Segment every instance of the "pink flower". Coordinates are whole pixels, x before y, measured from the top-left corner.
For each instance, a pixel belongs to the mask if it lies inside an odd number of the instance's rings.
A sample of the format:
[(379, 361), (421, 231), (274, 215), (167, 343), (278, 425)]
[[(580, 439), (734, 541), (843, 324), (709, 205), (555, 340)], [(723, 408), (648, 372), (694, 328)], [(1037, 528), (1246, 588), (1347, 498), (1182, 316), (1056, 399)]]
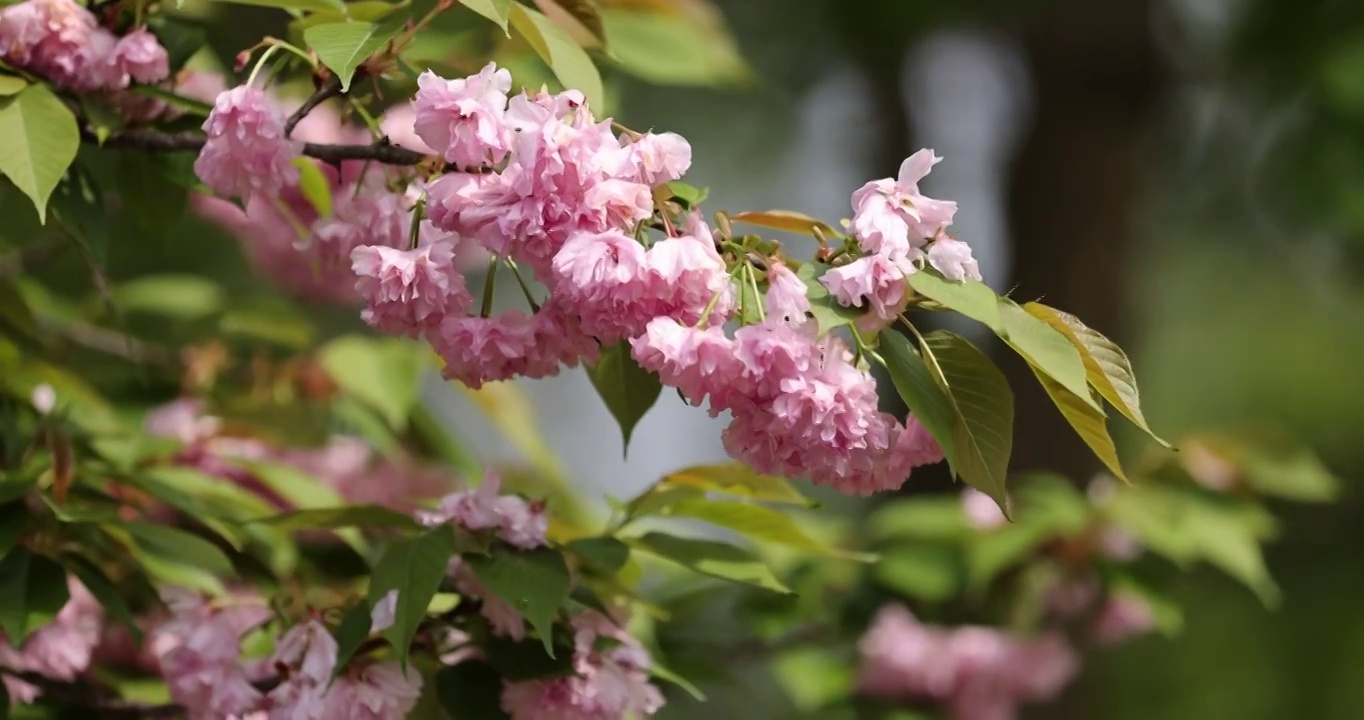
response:
[(269, 665), (283, 669), (284, 681), (267, 695), (271, 720), (322, 720), (326, 717), (323, 699), (336, 666), (338, 650), (336, 641), (323, 625), (315, 619), (289, 629), (278, 641)]
[(529, 502), (516, 495), (499, 495), (501, 480), (498, 474), (489, 470), (479, 488), (450, 494), (442, 499), (437, 509), (432, 511), (418, 511), (417, 520), (429, 526), (452, 522), (467, 530), (476, 531), (497, 528), (500, 539), (517, 547), (531, 549), (542, 546), (546, 543), (545, 534), (548, 528), (548, 518), (543, 504)]
[(362, 246), (352, 251), (353, 270), (360, 278), (356, 285), (357, 290), (369, 305), (362, 315), (365, 322), (385, 332), (396, 335), (411, 335), (438, 324), (448, 312), (464, 314), (472, 304), (472, 299), (452, 264), (453, 253), (449, 242), (438, 242), (418, 249), (404, 250), (382, 246)]
[(977, 264), (968, 245), (949, 236), (943, 236), (931, 243), (927, 254), (929, 263), (947, 279), (959, 282), (969, 279), (980, 282), (982, 278)]
[(1107, 598), (1093, 624), (1092, 633), (1096, 641), (1103, 644), (1116, 644), (1133, 637), (1147, 633), (1156, 627), (1155, 617), (1149, 603), (1143, 599), (1129, 593), (1116, 593)]
[(339, 720), (403, 720), (412, 711), (420, 697), (423, 683), (421, 676), (413, 667), (404, 672), (397, 662), (390, 661), (353, 668), (337, 678), (327, 693), (321, 717)]
[(957, 720), (1012, 719), (1020, 702), (1051, 699), (1067, 685), (1078, 670), (1076, 655), (1058, 634), (1029, 639), (1012, 636), (993, 628), (969, 626), (952, 629), (920, 624), (903, 606), (883, 606), (860, 643), (859, 687), (863, 693), (894, 700), (937, 701)]
[(916, 416), (910, 415), (905, 422), (905, 428), (901, 434), (900, 441), (896, 446), (903, 445), (900, 449), (906, 456), (906, 461), (910, 466), (915, 467), (941, 462), (945, 457), (941, 447)]
[(98, 25), (96, 18), (90, 11), (71, 0), (28, 0), (0, 10), (0, 52), (5, 60), (17, 66), (44, 76), (58, 86), (82, 92), (120, 88), (126, 86), (126, 79), (119, 83), (120, 73), (111, 59), (117, 40), (113, 34)]
[(553, 261), (556, 294), (562, 295), (581, 315), (583, 331), (608, 343), (637, 335), (649, 318), (648, 308), (644, 301), (652, 294), (645, 271), (646, 251), (636, 240), (616, 231), (602, 233), (578, 233), (566, 242)]
[(793, 322), (804, 321), (810, 308), (805, 281), (801, 279), (783, 263), (779, 261), (773, 261), (768, 269), (767, 276), (769, 287), (765, 298), (766, 310), (769, 317), (783, 318)]
[(653, 209), (653, 198), (648, 186), (631, 181), (614, 178), (606, 178), (592, 185), (583, 196), (583, 209), (600, 219), (602, 226), (610, 228), (628, 228), (652, 215)]
[(474, 389), (481, 387), (484, 382), (504, 380), (522, 373), (529, 365), (528, 356), (536, 350), (533, 320), (520, 311), (512, 310), (490, 318), (448, 316), (428, 338), (445, 363), (442, 374), (446, 379), (457, 380)]
[[(89, 667), (94, 650), (101, 640), (104, 614), (102, 606), (74, 576), (67, 576), (69, 598), (55, 617), (47, 624), (32, 631), (16, 649), (0, 631), (0, 665), (12, 670), (34, 672), (55, 680), (73, 681)], [(29, 704), (41, 693), (40, 689), (6, 674), (2, 679), (10, 697), (17, 703)]]
[(859, 307), (866, 303), (878, 320), (876, 330), (888, 326), (904, 309), (908, 302), (908, 290), (907, 275), (915, 271), (915, 267), (905, 259), (893, 260), (883, 254), (866, 255), (846, 265), (829, 269), (819, 280), (841, 305)]
[(158, 83), (170, 76), (169, 59), (166, 49), (162, 47), (155, 35), (143, 27), (136, 29), (119, 39), (113, 50), (111, 61), (123, 79), (119, 86), (127, 85), (130, 78), (144, 84)]
[(398, 591), (394, 589), (387, 592), (371, 609), (371, 633), (379, 633), (393, 626), (395, 622), (398, 596)]
[(238, 86), (219, 95), (212, 111), (202, 127), (209, 137), (195, 163), (196, 174), (211, 188), (220, 194), (247, 197), (257, 192), (269, 196), (298, 181), (298, 169), (292, 165), (292, 160), (300, 155), (301, 144), (284, 137), (284, 117), (278, 107), (259, 90), (248, 86)]
[(995, 500), (982, 492), (973, 488), (968, 488), (962, 492), (962, 506), (968, 522), (973, 527), (979, 530), (991, 530), (1007, 524), (1007, 519)]
[[(708, 394), (716, 399), (712, 401), (712, 407), (729, 405), (723, 397), (729, 389), (731, 380), (740, 370), (734, 351), (734, 342), (726, 337), (722, 327), (716, 326), (700, 329), (684, 325), (671, 318), (660, 317), (649, 321), (644, 333), (631, 341), (632, 356), (645, 369), (657, 373), (664, 384), (679, 389), (690, 404), (699, 406)], [(712, 409), (712, 415), (718, 415), (719, 409)]]
[(158, 662), (161, 674), (166, 680), (172, 699), (184, 706), (191, 720), (212, 720), (244, 714), (254, 710), (264, 696), (251, 685), (251, 678), (240, 660), (240, 644), (242, 633), (269, 617), (270, 611), (262, 605), (242, 606), (220, 611), (209, 607), (201, 597), (190, 592), (171, 590), (165, 595), (173, 616), (150, 634), (149, 645)]
[(902, 163), (897, 180), (888, 178), (869, 182), (852, 195), (854, 212), (851, 227), (863, 250), (893, 257), (903, 257), (912, 249), (921, 247), (951, 224), (956, 208), (955, 202), (930, 199), (919, 193), (918, 184), (941, 159), (936, 157), (931, 149), (917, 152)]
[[(616, 720), (652, 716), (664, 705), (664, 698), (657, 688), (648, 682), (651, 658), (638, 642), (605, 617), (590, 611), (575, 618), (574, 675), (567, 677), (506, 683), (501, 698), (501, 706), (515, 720)], [(605, 649), (597, 649), (598, 638), (604, 636), (614, 643)]]
[(723, 260), (717, 251), (707, 229), (695, 218), (686, 235), (665, 239), (655, 243), (647, 252), (647, 267), (650, 280), (651, 294), (657, 305), (654, 309), (657, 315), (667, 315), (688, 324), (698, 323), (706, 308), (710, 308), (709, 325), (720, 325), (729, 319), (735, 307), (733, 284)]
[(690, 167), (692, 162), (692, 149), (689, 143), (681, 136), (675, 133), (667, 132), (659, 134), (646, 133), (634, 142), (626, 146), (626, 164), (629, 170), (623, 169), (619, 172), (651, 187), (680, 179)]
[(419, 89), (414, 99), (414, 130), (424, 143), (442, 154), (446, 160), (462, 167), (468, 167), (500, 162), (507, 152), (511, 133), (502, 120), (511, 84), (511, 73), (490, 63), (476, 75), (456, 80), (444, 80), (428, 70), (418, 78)]

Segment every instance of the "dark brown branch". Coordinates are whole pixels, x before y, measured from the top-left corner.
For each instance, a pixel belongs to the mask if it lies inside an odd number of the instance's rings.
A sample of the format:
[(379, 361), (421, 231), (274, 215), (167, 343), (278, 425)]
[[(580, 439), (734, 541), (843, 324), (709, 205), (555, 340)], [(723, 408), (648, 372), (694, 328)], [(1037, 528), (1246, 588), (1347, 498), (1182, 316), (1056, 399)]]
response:
[[(303, 154), (334, 165), (346, 160), (370, 160), (390, 165), (415, 166), (427, 160), (427, 155), (393, 145), (385, 138), (368, 145), (323, 144), (309, 143), (304, 145)], [(146, 129), (133, 129), (112, 133), (103, 144), (109, 147), (133, 148), (160, 152), (199, 151), (207, 140), (203, 134), (192, 131), (169, 133)]]
[(333, 74), (285, 121), (284, 132), (286, 137), (291, 137), (296, 126), (314, 109), (327, 100), (342, 94), (341, 84), (337, 76)]

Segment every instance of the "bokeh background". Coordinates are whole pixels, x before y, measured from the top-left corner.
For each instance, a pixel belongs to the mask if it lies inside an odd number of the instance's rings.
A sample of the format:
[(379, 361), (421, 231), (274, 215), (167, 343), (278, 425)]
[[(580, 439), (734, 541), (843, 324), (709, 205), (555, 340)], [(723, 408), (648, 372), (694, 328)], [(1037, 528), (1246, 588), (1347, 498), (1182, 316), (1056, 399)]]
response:
[[(713, 0), (731, 28), (748, 70), (686, 88), (607, 71), (613, 113), (630, 128), (679, 131), (693, 143), (695, 162), (688, 181), (711, 188), (709, 207), (734, 211), (792, 207), (832, 222), (849, 214), (849, 194), (868, 179), (892, 175), (903, 158), (923, 146), (947, 158), (925, 183), (929, 195), (959, 201), (958, 236), (971, 244), (992, 287), (1069, 310), (1131, 351), (1151, 424), (1167, 438), (1198, 428), (1267, 425), (1287, 429), (1316, 449), (1347, 486), (1337, 504), (1286, 507), (1281, 537), (1267, 558), (1285, 599), (1274, 609), (1213, 572), (1193, 574), (1178, 591), (1188, 607), (1183, 635), (1140, 639), (1094, 661), (1060, 704), (1027, 710), (1031, 717), (1073, 720), (1354, 719), (1364, 717), (1364, 506), (1357, 488), (1364, 475), (1364, 98), (1364, 1), (1351, 0)], [(627, 497), (675, 467), (722, 457), (719, 423), (667, 393), (636, 430), (628, 457), (621, 454), (619, 430), (580, 371), (527, 384), (541, 429), (585, 498)], [(1019, 378), (1015, 468), (1046, 468), (1083, 481), (1099, 468), (1029, 376)], [(660, 718), (791, 718), (771, 679), (760, 669), (718, 658), (705, 706), (677, 694)], [(115, 280), (148, 270), (212, 268), (215, 275), (253, 283), (236, 243), (191, 217), (176, 237), (195, 237), (150, 257), (111, 256), (108, 274)], [(223, 63), (266, 31), (284, 32), (278, 11), (233, 7), (230, 13), (189, 2), (187, 12), (231, 20), (214, 26), (214, 49)], [(451, 424), (488, 456), (514, 455), (456, 390), (432, 378), (425, 389)], [(5, 233), (23, 234), (31, 212), (7, 202)], [(945, 491), (945, 479), (930, 473), (912, 480), (908, 492)], [(467, 16), (452, 19), (447, 43), (460, 43)], [(692, 626), (733, 621), (699, 611)], [(1135, 434), (1119, 438), (1129, 454), (1142, 443)], [(71, 258), (74, 282), (88, 282), (77, 259)], [(352, 311), (336, 309), (336, 321), (355, 324)]]

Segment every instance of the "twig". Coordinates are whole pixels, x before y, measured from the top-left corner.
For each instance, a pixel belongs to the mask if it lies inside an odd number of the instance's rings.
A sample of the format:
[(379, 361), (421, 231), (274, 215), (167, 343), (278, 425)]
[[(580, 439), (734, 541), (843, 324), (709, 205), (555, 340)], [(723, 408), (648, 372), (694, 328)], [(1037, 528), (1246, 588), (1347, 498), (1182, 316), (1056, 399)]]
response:
[(124, 334), (84, 322), (77, 322), (58, 324), (39, 318), (39, 325), (46, 331), (55, 333), (83, 347), (119, 357), (135, 363), (147, 362), (167, 366), (173, 366), (178, 362), (175, 353), (164, 347), (147, 343)]
[(337, 76), (333, 74), (287, 119), (284, 128), (285, 137), (291, 137), (296, 126), (313, 110), (325, 101), (342, 94), (341, 84)]
[[(329, 144), (308, 143), (304, 145), (303, 154), (334, 165), (346, 160), (370, 160), (390, 165), (417, 166), (428, 159), (427, 155), (390, 144), (386, 137), (374, 143), (365, 145)], [(104, 142), (104, 146), (131, 148), (162, 152), (199, 151), (207, 140), (202, 133), (191, 131), (169, 133), (145, 129), (134, 129), (112, 133)], [(94, 140), (94, 136), (86, 136), (87, 140)]]

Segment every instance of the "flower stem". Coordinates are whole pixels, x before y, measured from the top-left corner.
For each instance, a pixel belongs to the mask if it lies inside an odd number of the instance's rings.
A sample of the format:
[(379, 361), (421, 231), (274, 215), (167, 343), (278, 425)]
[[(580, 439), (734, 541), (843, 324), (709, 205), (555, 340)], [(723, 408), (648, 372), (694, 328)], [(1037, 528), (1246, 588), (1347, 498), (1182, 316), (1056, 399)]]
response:
[(495, 255), (490, 258), (486, 276), (484, 289), (482, 297), (480, 316), (486, 318), (490, 316), (494, 294), (497, 270), (499, 257)]
[(408, 243), (410, 251), (418, 248), (420, 230), (420, 226), (424, 218), (426, 195), (422, 194), (418, 199), (413, 210), (413, 214), (410, 226)]
[(504, 258), (504, 262), (512, 271), (524, 296), (529, 304), (533, 312), (539, 312), (540, 306), (536, 301), (527, 283), (521, 273), (515, 261), (509, 258)]

